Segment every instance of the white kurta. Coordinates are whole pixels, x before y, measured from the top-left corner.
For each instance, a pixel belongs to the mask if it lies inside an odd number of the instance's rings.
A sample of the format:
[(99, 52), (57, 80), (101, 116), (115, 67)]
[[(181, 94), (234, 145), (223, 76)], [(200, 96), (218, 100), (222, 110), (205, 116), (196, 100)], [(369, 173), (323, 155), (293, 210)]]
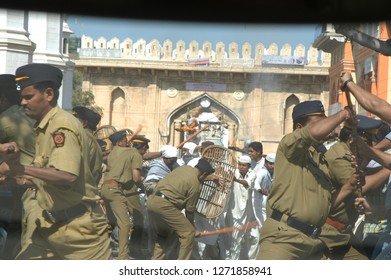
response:
[[(255, 177), (251, 169), (243, 176), (240, 173), (238, 169), (235, 169), (235, 178), (246, 180), (249, 186), (247, 188), (243, 185), (237, 182), (233, 182), (233, 183), (230, 195), (230, 199), (227, 207), (226, 226), (232, 227), (239, 227), (253, 220), (254, 218), (253, 210), (251, 201), (252, 193), (252, 187)], [(229, 252), (225, 258), (234, 260), (243, 259), (249, 259), (248, 253), (250, 250), (251, 245), (249, 242), (251, 238), (245, 238), (245, 236), (249, 236), (249, 232), (243, 231), (233, 231), (230, 236), (231, 240), (230, 245)]]
[(261, 190), (264, 189), (268, 193), (270, 192), (272, 183), (272, 178), (270, 173), (264, 165), (258, 171), (256, 175), (256, 179), (254, 185), (254, 190), (252, 200), (253, 207), (256, 218), (261, 228), (264, 223), (266, 219), (266, 202), (268, 196), (261, 193)]

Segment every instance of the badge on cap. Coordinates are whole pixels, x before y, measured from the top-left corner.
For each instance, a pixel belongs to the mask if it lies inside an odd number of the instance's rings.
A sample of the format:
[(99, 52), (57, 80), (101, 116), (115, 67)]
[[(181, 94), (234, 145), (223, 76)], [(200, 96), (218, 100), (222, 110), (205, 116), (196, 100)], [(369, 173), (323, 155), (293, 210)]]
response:
[(65, 136), (63, 132), (57, 131), (55, 132), (54, 132), (52, 136), (53, 136), (53, 140), (55, 145), (57, 146), (55, 147), (60, 147), (64, 146), (65, 140)]

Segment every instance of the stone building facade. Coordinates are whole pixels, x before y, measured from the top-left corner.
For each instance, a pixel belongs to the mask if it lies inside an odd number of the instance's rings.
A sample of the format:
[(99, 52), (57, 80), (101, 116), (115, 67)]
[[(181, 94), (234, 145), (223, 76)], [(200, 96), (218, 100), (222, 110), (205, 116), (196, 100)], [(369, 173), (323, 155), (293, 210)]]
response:
[(227, 46), (220, 42), (214, 46), (209, 42), (200, 43), (193, 41), (188, 45), (183, 41), (173, 42), (167, 39), (162, 45), (154, 39), (148, 45), (143, 39), (133, 42), (130, 38), (120, 42), (116, 37), (108, 41), (101, 37), (97, 41), (87, 36), (83, 36), (77, 58), (74, 59), (75, 69), (83, 73), (83, 90), (93, 92), (97, 105), (103, 108), (102, 125), (110, 125), (118, 129), (126, 128), (134, 130), (142, 124), (142, 134), (151, 139), (151, 150), (156, 150), (163, 144), (177, 145), (192, 135), (190, 130), (196, 131), (205, 125), (209, 126), (191, 140), (197, 142), (211, 140), (218, 144), (242, 148), (251, 141), (262, 141), (265, 153), (276, 151), (278, 143), (284, 134), (292, 131), (292, 123), (291, 114), (293, 106), (304, 100), (319, 99), (328, 107), (328, 70), (330, 63), (330, 56), (311, 47), (308, 52), (302, 44), (293, 48), (287, 43), (280, 50), (275, 43), (267, 47), (260, 43), (254, 47), (247, 43), (240, 46), (234, 41)]
[(66, 16), (62, 14), (34, 11), (28, 11), (8, 9), (0, 9), (0, 74), (14, 74), (16, 69), (20, 66), (30, 63), (47, 63), (55, 66), (61, 69), (63, 73), (63, 80), (58, 101), (59, 105), (66, 110), (70, 111), (72, 108), (72, 91), (74, 64), (70, 59), (68, 53), (68, 40), (72, 32), (67, 24)]

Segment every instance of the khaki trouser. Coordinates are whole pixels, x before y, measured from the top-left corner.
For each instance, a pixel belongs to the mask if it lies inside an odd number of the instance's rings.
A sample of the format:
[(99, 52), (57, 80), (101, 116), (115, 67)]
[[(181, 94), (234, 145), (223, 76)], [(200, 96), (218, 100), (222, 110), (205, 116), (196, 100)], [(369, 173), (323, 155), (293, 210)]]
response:
[(21, 237), (21, 245), (22, 251), (27, 245), (32, 243), (32, 235), (35, 230), (36, 226), (36, 221), (41, 215), (43, 209), (39, 205), (36, 199), (36, 190), (28, 187), (22, 197), (23, 208), (22, 211), (22, 217), (21, 230), (22, 228)]
[(260, 244), (259, 251), (257, 257), (260, 260), (316, 260), (325, 259), (324, 252), (325, 246), (319, 238), (312, 238), (297, 230), (288, 226), (285, 222), (273, 220), (272, 218), (268, 218), (261, 229)]
[(140, 256), (136, 255), (141, 253), (140, 250), (144, 245), (145, 249), (148, 246), (143, 244), (144, 222), (144, 210), (140, 200), (140, 195), (136, 190), (135, 186), (128, 190), (122, 190), (126, 198), (128, 207), (131, 217), (132, 225), (130, 235), (131, 236), (129, 245), (130, 249), (130, 255), (135, 254), (136, 260)]
[(127, 200), (120, 187), (109, 184), (104, 183), (101, 188), (101, 196), (105, 201), (109, 203), (111, 209), (115, 217), (116, 223), (118, 227), (118, 259), (129, 259), (129, 240), (134, 227), (130, 217), (130, 211)]
[(193, 226), (181, 211), (170, 202), (164, 198), (152, 194), (148, 198), (147, 208), (151, 223), (157, 235), (152, 259), (156, 260), (161, 259), (166, 259), (168, 251), (170, 247), (169, 240), (174, 231), (178, 236), (180, 245), (179, 248), (178, 259), (182, 260), (186, 260), (190, 259), (193, 248), (193, 244), (195, 236), (195, 230)]
[(25, 246), (15, 259), (32, 259), (87, 260), (91, 259), (96, 260), (107, 260), (112, 258), (111, 253), (110, 243), (108, 235), (106, 219), (100, 207), (97, 205), (93, 207), (91, 206), (89, 210), (81, 216), (73, 219), (66, 223), (53, 224), (48, 222), (40, 215), (36, 221), (36, 227), (32, 235), (31, 243)]
[(346, 233), (342, 233), (332, 226), (326, 223), (322, 228), (322, 231), (320, 237), (324, 242), (328, 248), (327, 255), (329, 259), (334, 260), (369, 260), (361, 243), (353, 233), (352, 231)]

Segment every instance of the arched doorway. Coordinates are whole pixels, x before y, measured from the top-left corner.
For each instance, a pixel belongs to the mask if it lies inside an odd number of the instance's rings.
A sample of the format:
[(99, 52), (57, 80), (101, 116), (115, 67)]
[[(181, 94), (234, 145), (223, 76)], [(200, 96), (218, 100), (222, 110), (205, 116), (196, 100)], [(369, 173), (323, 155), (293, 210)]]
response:
[(167, 121), (170, 128), (171, 135), (176, 135), (172, 141), (174, 145), (176, 145), (190, 137), (195, 133), (206, 125), (209, 127), (190, 140), (197, 144), (198, 144), (204, 141), (212, 141), (217, 145), (221, 145), (227, 147), (232, 144), (232, 139), (235, 139), (237, 129), (240, 124), (240, 120), (238, 116), (226, 106), (210, 96), (205, 91), (205, 93), (175, 109), (169, 116)]
[(110, 109), (110, 124), (115, 127), (117, 128), (121, 128), (126, 126), (125, 119), (126, 121), (126, 113), (125, 111), (126, 109), (125, 94), (123, 90), (119, 88), (117, 88), (112, 92), (111, 96)]
[(292, 116), (293, 108), (300, 102), (298, 98), (294, 95), (292, 95), (288, 97), (285, 102), (284, 127), (284, 134), (287, 134), (293, 131), (293, 123)]

